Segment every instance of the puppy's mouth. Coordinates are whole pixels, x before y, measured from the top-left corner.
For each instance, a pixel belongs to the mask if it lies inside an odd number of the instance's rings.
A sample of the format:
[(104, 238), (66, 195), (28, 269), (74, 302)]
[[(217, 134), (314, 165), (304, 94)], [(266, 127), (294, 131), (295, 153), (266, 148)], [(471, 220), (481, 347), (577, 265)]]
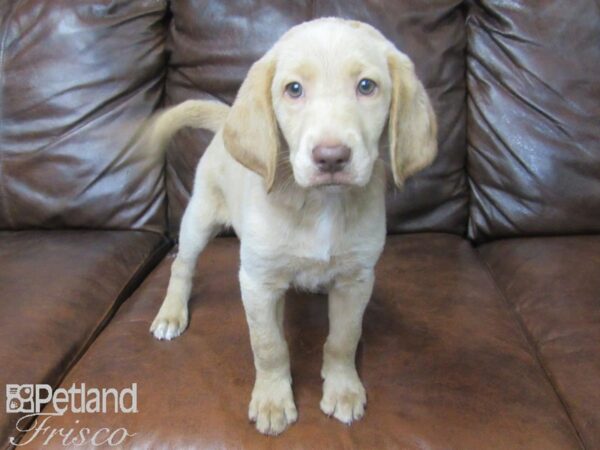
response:
[(328, 187), (337, 186), (341, 187), (346, 186), (351, 186), (355, 185), (353, 178), (349, 174), (342, 172), (336, 173), (318, 173), (314, 175), (311, 179), (310, 184), (311, 187)]

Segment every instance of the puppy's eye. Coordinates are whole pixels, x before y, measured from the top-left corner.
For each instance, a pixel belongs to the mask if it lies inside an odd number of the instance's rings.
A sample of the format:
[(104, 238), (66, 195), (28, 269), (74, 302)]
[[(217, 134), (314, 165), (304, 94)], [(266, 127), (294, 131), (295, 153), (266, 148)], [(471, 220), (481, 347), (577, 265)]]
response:
[(360, 80), (357, 86), (357, 90), (359, 94), (367, 96), (373, 94), (377, 86), (377, 84), (372, 80), (366, 78)]
[(288, 84), (287, 84), (285, 88), (285, 92), (291, 97), (294, 98), (298, 98), (302, 96), (303, 94), (303, 89), (301, 84), (297, 82), (292, 82)]

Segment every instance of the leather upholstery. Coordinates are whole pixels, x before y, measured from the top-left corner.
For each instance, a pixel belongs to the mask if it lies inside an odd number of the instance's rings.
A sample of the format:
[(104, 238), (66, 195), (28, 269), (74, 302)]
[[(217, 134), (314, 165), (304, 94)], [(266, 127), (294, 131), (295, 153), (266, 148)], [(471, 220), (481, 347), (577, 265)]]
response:
[(164, 295), (172, 256), (163, 262), (124, 305), (62, 384), (66, 387), (81, 382), (96, 386), (125, 387), (138, 382), (138, 414), (66, 415), (52, 419), (52, 427), (67, 427), (79, 418), (79, 426), (95, 429), (124, 427), (137, 435), (127, 440), (129, 446), (140, 448), (303, 448), (500, 449), (521, 448), (566, 450), (579, 448), (577, 437), (556, 395), (507, 306), (469, 243), (455, 236), (440, 234), (391, 236), (378, 266), (375, 292), (366, 313), (363, 336), (356, 364), (366, 387), (369, 401), (365, 418), (349, 427), (325, 416), (318, 408), (321, 393), (320, 364), (327, 327), (327, 305), (325, 296), (292, 293), (287, 297), (286, 319), (299, 421), (278, 438), (261, 436), (247, 420), (247, 409), (254, 373), (249, 339), (237, 281), (239, 243), (233, 238), (221, 238), (211, 243), (200, 261), (191, 300), (191, 321), (189, 329), (175, 341), (155, 341), (147, 329)]
[(160, 102), (165, 64), (164, 50), (166, 1), (146, 0), (121, 0), (108, 2), (100, 0), (53, 0), (49, 2), (34, 0), (3, 0), (1, 8), (0, 55), (0, 229), (54, 228), (137, 229), (160, 231), (165, 230), (165, 221), (162, 155), (149, 153), (141, 144), (138, 133), (142, 123)]
[[(41, 383), (56, 385), (104, 326), (119, 305), (139, 283), (144, 274), (165, 254), (167, 241), (156, 233), (115, 231), (26, 231), (14, 232), (2, 231), (0, 238), (0, 382), (4, 398), (5, 384), (32, 384)], [(0, 446), (6, 447), (9, 436), (15, 436), (15, 424), (20, 415), (6, 413), (4, 400), (0, 411)]]
[(469, 236), (479, 241), (499, 237), (532, 235), (600, 232), (600, 149), (598, 144), (600, 128), (600, 8), (595, 0), (560, 1), (485, 0), (474, 2), (468, 20), (468, 86), (469, 92), (468, 155), (471, 192)]
[[(409, 180), (401, 191), (393, 189), (388, 194), (388, 228), (390, 232), (434, 230), (463, 234), (466, 228), (468, 195), (464, 170), (466, 151), (465, 146), (466, 96), (464, 55), (466, 42), (462, 1), (445, 0), (432, 3), (415, 0), (399, 2), (391, 0), (379, 1), (345, 0), (311, 1), (305, 0), (296, 2), (282, 1), (226, 2), (179, 0), (171, 3), (173, 16), (169, 30), (168, 49), (170, 53), (169, 68), (166, 83), (166, 105), (173, 105), (189, 98), (214, 98), (231, 103), (250, 66), (290, 27), (308, 19), (332, 15), (361, 20), (374, 25), (414, 60), (419, 75), (428, 89), (439, 120), (439, 155), (433, 167)], [(168, 154), (167, 171), (167, 187), (171, 230), (177, 235), (182, 214), (190, 196), (196, 164), (213, 135), (205, 131), (183, 130), (174, 138)]]
[[(600, 9), (595, 1), (411, 0), (226, 1), (206, 0), (2, 0), (0, 4), (0, 390), (6, 383), (41, 383), (119, 388), (139, 383), (139, 414), (80, 414), (52, 418), (57, 427), (126, 428), (137, 435), (124, 444), (138, 448), (272, 448), (591, 449), (600, 447), (600, 346), (600, 154), (597, 149), (600, 136)], [(231, 103), (249, 67), (288, 27), (311, 18), (332, 15), (359, 19), (375, 25), (413, 59), (438, 112), (440, 152), (437, 163), (388, 196), (389, 232), (410, 234), (390, 236), (379, 266), (374, 296), (366, 314), (357, 364), (370, 396), (366, 418), (347, 428), (319, 411), (321, 349), (328, 329), (325, 297), (291, 292), (286, 314), (299, 421), (278, 439), (260, 436), (245, 416), (253, 380), (252, 357), (237, 284), (238, 244), (234, 238), (217, 238), (200, 260), (191, 303), (190, 329), (174, 342), (157, 342), (147, 330), (163, 298), (174, 252), (149, 273), (170, 244), (161, 234), (177, 235), (181, 214), (189, 199), (194, 169), (211, 135), (186, 129), (177, 135), (167, 155), (150, 154), (138, 138), (141, 126), (159, 104), (172, 105), (188, 98), (216, 98)], [(0, 445), (5, 445), (18, 416), (0, 412)], [(493, 241), (474, 249), (471, 242)]]
[(577, 428), (587, 449), (600, 448), (600, 391), (598, 383), (600, 379), (600, 236), (586, 236), (520, 239), (499, 241), (481, 247), (480, 252), (496, 279), (502, 293), (519, 315), (530, 339), (535, 346), (541, 363), (549, 375)]

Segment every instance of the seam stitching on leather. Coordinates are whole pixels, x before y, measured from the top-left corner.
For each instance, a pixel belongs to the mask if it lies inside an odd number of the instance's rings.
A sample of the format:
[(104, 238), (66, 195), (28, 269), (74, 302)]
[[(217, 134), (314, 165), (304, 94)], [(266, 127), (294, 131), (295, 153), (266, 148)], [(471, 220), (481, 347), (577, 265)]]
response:
[(475, 247), (475, 252), (485, 271), (488, 277), (491, 281), (496, 291), (500, 296), (510, 312), (514, 317), (527, 343), (532, 350), (534, 358), (539, 365), (551, 386), (565, 413), (569, 421), (582, 449), (587, 450), (583, 439), (577, 426), (576, 426), (570, 410), (563, 397), (559, 391), (551, 372), (545, 364), (533, 337), (524, 322), (522, 317), (516, 309), (514, 304), (510, 302), (504, 291), (500, 286), (494, 276), (491, 268), (481, 255), (479, 249)]
[[(137, 289), (167, 253), (173, 245), (172, 240), (162, 234), (162, 240), (157, 247), (147, 254), (137, 266), (132, 275), (127, 280), (118, 292), (113, 303), (102, 317), (96, 324), (77, 353), (71, 359), (62, 373), (53, 385), (53, 387), (60, 386), (69, 373), (72, 371), (80, 360), (87, 352), (91, 346), (102, 332), (109, 324), (111, 320), (122, 305)], [(21, 432), (15, 438), (18, 444), (23, 437), (25, 433)], [(142, 273), (147, 269), (146, 275), (142, 276)], [(31, 422), (30, 420), (26, 425), (28, 426)], [(42, 408), (42, 412), (46, 409)]]

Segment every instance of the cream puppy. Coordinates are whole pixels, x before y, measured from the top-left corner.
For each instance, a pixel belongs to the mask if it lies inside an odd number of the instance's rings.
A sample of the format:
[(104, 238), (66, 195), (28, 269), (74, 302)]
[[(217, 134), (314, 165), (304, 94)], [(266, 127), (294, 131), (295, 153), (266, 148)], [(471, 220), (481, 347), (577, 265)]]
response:
[(240, 286), (254, 355), (256, 377), (249, 407), (249, 416), (261, 433), (278, 434), (298, 418), (293, 396), (289, 355), (283, 328), (284, 293), (291, 286), (328, 293), (330, 331), (324, 346), (322, 411), (347, 424), (363, 416), (367, 395), (355, 368), (355, 353), (361, 334), (362, 316), (373, 290), (375, 265), (385, 244), (385, 169), (379, 154), (379, 143), (387, 126), (391, 167), (395, 183), (400, 186), (404, 179), (430, 164), (436, 155), (436, 120), (426, 92), (416, 76), (412, 62), (371, 26), (355, 21), (327, 18), (304, 23), (289, 30), (250, 70), (231, 108), (215, 102), (188, 101), (158, 117), (151, 136), (161, 144), (182, 125), (209, 128), (217, 133), (197, 167), (193, 194), (182, 220), (178, 254), (173, 263), (167, 294), (150, 330), (157, 339), (171, 339), (182, 334), (188, 323), (188, 302), (196, 260), (208, 241), (224, 226), (232, 226), (241, 242)]

